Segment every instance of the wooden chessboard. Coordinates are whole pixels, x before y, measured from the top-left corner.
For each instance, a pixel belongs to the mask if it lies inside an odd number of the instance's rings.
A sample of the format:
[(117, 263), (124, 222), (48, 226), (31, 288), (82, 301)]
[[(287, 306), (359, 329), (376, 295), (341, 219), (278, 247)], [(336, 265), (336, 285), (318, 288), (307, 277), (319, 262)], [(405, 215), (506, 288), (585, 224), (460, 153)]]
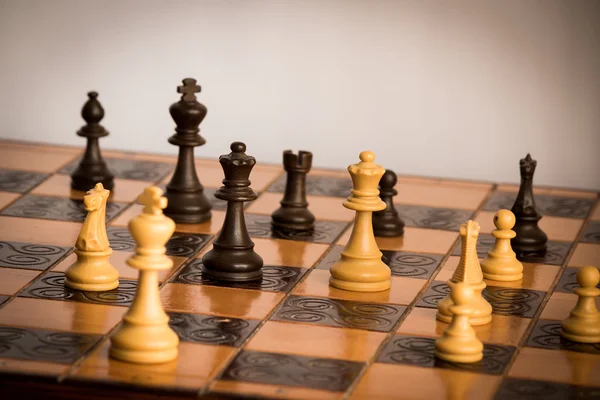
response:
[(523, 282), (488, 282), (484, 294), (494, 308), (492, 324), (475, 329), (485, 345), (485, 358), (478, 364), (460, 365), (437, 361), (433, 355), (434, 340), (446, 326), (435, 320), (436, 304), (448, 291), (446, 284), (458, 262), (458, 225), (472, 218), (481, 224), (478, 252), (482, 258), (491, 247), (492, 216), (498, 208), (511, 208), (518, 186), (399, 176), (397, 208), (407, 225), (404, 238), (377, 239), (393, 275), (390, 291), (364, 294), (341, 291), (328, 286), (329, 268), (348, 239), (353, 213), (340, 205), (352, 186), (344, 165), (338, 171), (312, 170), (307, 180), (309, 206), (319, 221), (313, 235), (281, 236), (270, 231), (270, 215), (281, 199), (285, 177), (281, 166), (256, 164), (250, 179), (259, 198), (245, 207), (248, 229), (265, 264), (263, 282), (223, 284), (202, 277), (198, 263), (223, 222), (224, 204), (211, 195), (221, 185), (222, 171), (216, 160), (197, 160), (198, 173), (214, 206), (212, 222), (194, 225), (180, 225), (166, 247), (175, 267), (161, 276), (161, 299), (181, 340), (178, 361), (162, 365), (141, 366), (114, 361), (107, 356), (109, 339), (135, 295), (137, 272), (124, 261), (133, 254), (134, 245), (126, 223), (142, 210), (135, 198), (150, 184), (166, 184), (174, 167), (175, 157), (103, 152), (109, 166), (117, 177), (107, 214), (109, 239), (114, 252), (111, 259), (122, 275), (119, 289), (102, 293), (79, 293), (63, 287), (64, 271), (74, 261), (73, 246), (85, 215), (80, 199), (84, 193), (71, 191), (69, 175), (83, 149), (0, 142), (0, 398), (2, 393), (37, 393), (37, 398), (59, 394), (76, 398), (177, 398), (181, 397), (232, 398), (240, 397), (318, 399), (425, 399), (450, 398), (495, 399), (600, 397), (600, 346), (569, 343), (558, 336), (560, 321), (566, 317), (578, 298), (573, 293), (576, 267), (600, 264), (600, 206), (597, 192), (535, 187), (536, 201), (544, 216), (540, 224), (550, 238), (548, 256), (526, 262)]

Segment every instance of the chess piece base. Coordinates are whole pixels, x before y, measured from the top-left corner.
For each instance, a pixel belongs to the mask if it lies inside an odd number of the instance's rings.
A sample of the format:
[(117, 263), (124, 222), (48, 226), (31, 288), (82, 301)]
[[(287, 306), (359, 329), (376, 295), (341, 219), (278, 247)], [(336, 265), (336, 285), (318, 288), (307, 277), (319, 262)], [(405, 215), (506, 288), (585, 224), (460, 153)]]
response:
[[(472, 312), (469, 317), (469, 321), (472, 326), (479, 326), (491, 323), (492, 317), (492, 307), (483, 297), (481, 293), (486, 286), (484, 282), (479, 285), (471, 285), (474, 291), (474, 299), (472, 303)], [(449, 295), (438, 303), (438, 311), (436, 314), (436, 319), (449, 324), (452, 319), (452, 314), (449, 307), (455, 305)]]
[(560, 332), (561, 336), (571, 341), (581, 343), (600, 343), (600, 313), (597, 318), (586, 318), (576, 319), (569, 317), (563, 321)]
[(359, 292), (375, 292), (384, 291), (390, 289), (391, 285), (391, 281), (389, 279), (384, 281), (378, 282), (354, 282), (339, 280), (330, 276), (330, 285), (339, 289), (350, 291)]
[(473, 363), (481, 361), (484, 355), (480, 352), (471, 354), (460, 354), (443, 352), (436, 349), (434, 352), (435, 357), (445, 361), (456, 363)]
[(517, 234), (511, 241), (511, 246), (518, 258), (523, 258), (527, 255), (532, 256), (544, 256), (547, 250), (546, 247), (548, 239), (546, 234), (538, 227), (538, 222), (541, 218), (540, 216), (532, 217), (517, 217), (517, 221), (512, 230)]
[(211, 206), (209, 201), (204, 194), (203, 190), (192, 192), (178, 192), (168, 188), (165, 194), (168, 200), (168, 205), (163, 213), (178, 223), (195, 224), (204, 222), (210, 220), (212, 215), (211, 210)]
[(331, 276), (329, 281), (331, 286), (344, 290), (362, 292), (375, 292), (387, 290), (391, 287), (391, 270), (380, 258), (374, 259), (351, 259), (342, 252), (341, 259), (332, 266), (330, 270)]
[(523, 279), (523, 266), (516, 258), (508, 257), (495, 258), (490, 255), (480, 263), (481, 265), (484, 278), (490, 280), (507, 282), (510, 281), (517, 281)]
[(281, 207), (272, 213), (272, 225), (274, 229), (285, 231), (309, 231), (314, 229), (315, 225), (315, 217), (307, 208)]
[(404, 232), (404, 224), (396, 218), (393, 217), (389, 218), (379, 218), (375, 212), (373, 215), (373, 223), (374, 235), (377, 237), (398, 237), (403, 236)]
[(262, 258), (253, 250), (253, 245), (250, 247), (233, 249), (221, 246), (218, 242), (213, 242), (213, 249), (206, 253), (202, 259), (202, 273), (204, 276), (219, 280), (237, 282), (260, 280), (263, 275), (262, 268), (264, 263)]
[(107, 251), (98, 252), (75, 250), (77, 257), (77, 261), (68, 268), (65, 273), (65, 285), (70, 288), (83, 291), (107, 291), (117, 288), (119, 284), (119, 273), (117, 269), (109, 263), (109, 258), (113, 250), (109, 248)]
[(125, 322), (116, 334), (111, 337), (110, 356), (117, 359), (128, 362), (142, 364), (153, 364), (169, 362), (177, 358), (178, 352), (179, 339), (177, 335), (168, 325), (168, 317), (164, 325), (132, 325), (125, 320)]

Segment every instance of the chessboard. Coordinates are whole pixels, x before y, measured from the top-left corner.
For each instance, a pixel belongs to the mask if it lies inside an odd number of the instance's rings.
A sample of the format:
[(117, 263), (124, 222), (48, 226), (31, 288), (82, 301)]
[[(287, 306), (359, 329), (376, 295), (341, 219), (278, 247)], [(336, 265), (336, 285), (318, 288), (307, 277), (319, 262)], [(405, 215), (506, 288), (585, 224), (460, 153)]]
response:
[(543, 217), (539, 224), (549, 237), (547, 255), (524, 262), (524, 279), (516, 282), (488, 282), (483, 294), (493, 307), (492, 323), (474, 328), (484, 344), (484, 360), (474, 364), (453, 364), (434, 358), (434, 341), (448, 325), (435, 320), (436, 303), (448, 293), (447, 282), (459, 262), (459, 225), (472, 218), (481, 225), (477, 251), (482, 259), (492, 245), (493, 215), (499, 209), (512, 207), (518, 185), (398, 175), (395, 206), (406, 225), (403, 238), (376, 238), (384, 260), (393, 273), (391, 290), (372, 293), (349, 292), (329, 287), (330, 267), (349, 238), (354, 213), (342, 206), (352, 187), (345, 165), (336, 170), (313, 168), (306, 178), (309, 207), (317, 219), (315, 231), (309, 234), (280, 234), (271, 230), (270, 215), (279, 205), (286, 181), (282, 166), (256, 163), (250, 178), (258, 199), (245, 204), (247, 229), (265, 263), (262, 282), (224, 283), (201, 276), (200, 261), (223, 223), (225, 203), (212, 196), (224, 177), (217, 159), (195, 159), (198, 175), (213, 206), (212, 220), (198, 224), (178, 224), (166, 247), (174, 267), (160, 275), (160, 299), (180, 340), (178, 360), (158, 365), (135, 365), (111, 359), (108, 355), (111, 334), (117, 329), (134, 296), (138, 271), (125, 264), (136, 246), (126, 224), (143, 209), (136, 199), (148, 185), (165, 186), (174, 170), (176, 157), (103, 150), (103, 156), (116, 178), (107, 209), (107, 232), (113, 252), (111, 262), (120, 272), (120, 287), (108, 292), (77, 292), (64, 286), (64, 271), (75, 259), (73, 247), (86, 213), (82, 204), (83, 193), (70, 189), (70, 175), (82, 155), (83, 149), (0, 141), (0, 399), (32, 394), (39, 398), (164, 398), (421, 399), (527, 399), (600, 398), (600, 344), (576, 344), (560, 337), (560, 324), (577, 302), (575, 270), (584, 265), (600, 266), (600, 194), (592, 191), (535, 186), (536, 203)]

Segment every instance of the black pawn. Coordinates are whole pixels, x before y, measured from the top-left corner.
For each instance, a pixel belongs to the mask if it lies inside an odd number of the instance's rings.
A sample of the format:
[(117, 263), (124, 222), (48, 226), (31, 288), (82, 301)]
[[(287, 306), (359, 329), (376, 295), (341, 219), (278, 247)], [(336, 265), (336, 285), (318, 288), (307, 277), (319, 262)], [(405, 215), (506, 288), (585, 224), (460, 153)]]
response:
[(308, 209), (308, 203), (306, 197), (306, 175), (310, 171), (312, 164), (312, 153), (307, 151), (300, 151), (298, 155), (294, 154), (290, 149), (283, 152), (283, 162), (284, 168), (287, 173), (287, 177), (284, 196), (280, 203), (280, 207), (272, 213), (272, 225), (274, 229), (286, 231), (309, 231), (314, 229), (315, 221), (315, 217)]
[(537, 212), (533, 193), (533, 177), (537, 163), (528, 153), (525, 158), (520, 160), (521, 185), (515, 202), (511, 210), (514, 214), (516, 219), (515, 225), (513, 229), (517, 235), (511, 241), (511, 245), (520, 260), (528, 257), (537, 256), (543, 256), (546, 252), (547, 236), (538, 225), (538, 221), (543, 217)]
[(386, 207), (383, 211), (374, 212), (372, 217), (373, 223), (373, 228), (375, 236), (384, 237), (397, 237), (403, 235), (405, 223), (401, 220), (393, 203), (393, 197), (399, 193), (394, 188), (397, 182), (397, 177), (394, 171), (387, 169), (379, 182), (380, 199), (386, 203)]
[(76, 169), (71, 175), (71, 187), (76, 190), (87, 191), (91, 189), (98, 183), (102, 183), (105, 189), (112, 190), (114, 186), (114, 176), (108, 168), (101, 154), (99, 144), (99, 138), (107, 136), (109, 133), (100, 123), (104, 116), (104, 110), (100, 103), (97, 99), (98, 93), (93, 91), (88, 93), (88, 99), (82, 108), (81, 115), (87, 123), (76, 134), (87, 138), (86, 150), (84, 155)]
[(194, 160), (194, 147), (204, 145), (206, 140), (199, 135), (199, 125), (206, 116), (207, 108), (196, 100), (195, 93), (200, 92), (201, 88), (197, 85), (195, 79), (187, 78), (183, 80), (183, 86), (177, 87), (177, 92), (182, 94), (181, 100), (171, 105), (169, 109), (171, 115), (177, 126), (174, 134), (168, 139), (169, 143), (179, 146), (179, 153), (175, 172), (167, 186), (165, 194), (169, 203), (163, 212), (177, 223), (201, 223), (211, 218), (211, 205), (204, 193), (204, 188), (201, 184), (197, 175)]
[(225, 281), (249, 281), (262, 279), (262, 272), (263, 260), (254, 250), (254, 245), (247, 231), (244, 215), (244, 202), (255, 200), (258, 196), (250, 187), (249, 175), (256, 162), (255, 158), (245, 154), (246, 146), (243, 142), (235, 142), (230, 145), (232, 153), (220, 156), (219, 161), (223, 169), (225, 177), (223, 181), (224, 186), (218, 189), (215, 194), (216, 198), (227, 201), (226, 214), (222, 228), (218, 236), (213, 242), (213, 248), (207, 253), (202, 258), (204, 276)]

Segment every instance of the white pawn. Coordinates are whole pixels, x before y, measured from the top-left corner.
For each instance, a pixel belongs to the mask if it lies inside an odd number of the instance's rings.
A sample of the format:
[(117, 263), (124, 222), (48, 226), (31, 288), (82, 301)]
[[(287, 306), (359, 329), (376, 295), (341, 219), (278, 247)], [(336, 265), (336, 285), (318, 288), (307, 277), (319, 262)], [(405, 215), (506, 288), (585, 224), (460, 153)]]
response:
[(480, 361), (483, 357), (483, 344), (477, 337), (475, 332), (470, 323), (469, 318), (473, 311), (472, 304), (475, 298), (473, 288), (468, 283), (462, 282), (455, 283), (449, 282), (451, 290), (450, 295), (454, 305), (450, 306), (450, 310), (452, 314), (452, 318), (449, 325), (442, 335), (435, 342), (435, 346), (434, 355), (438, 358), (451, 362), (462, 363), (472, 363)]
[(488, 252), (488, 256), (480, 262), (484, 278), (497, 281), (517, 281), (522, 279), (523, 275), (523, 264), (517, 259), (516, 254), (512, 249), (510, 241), (517, 235), (512, 229), (516, 221), (515, 215), (510, 210), (502, 209), (497, 212), (494, 217), (494, 224), (496, 228), (492, 233), (496, 240), (492, 249)]
[(600, 273), (597, 268), (590, 266), (580, 267), (577, 273), (577, 281), (581, 287), (573, 290), (579, 297), (576, 305), (567, 318), (562, 323), (560, 335), (571, 341), (583, 343), (600, 343), (600, 313), (597, 308), (594, 299), (600, 295), (600, 290), (596, 287), (600, 280)]

